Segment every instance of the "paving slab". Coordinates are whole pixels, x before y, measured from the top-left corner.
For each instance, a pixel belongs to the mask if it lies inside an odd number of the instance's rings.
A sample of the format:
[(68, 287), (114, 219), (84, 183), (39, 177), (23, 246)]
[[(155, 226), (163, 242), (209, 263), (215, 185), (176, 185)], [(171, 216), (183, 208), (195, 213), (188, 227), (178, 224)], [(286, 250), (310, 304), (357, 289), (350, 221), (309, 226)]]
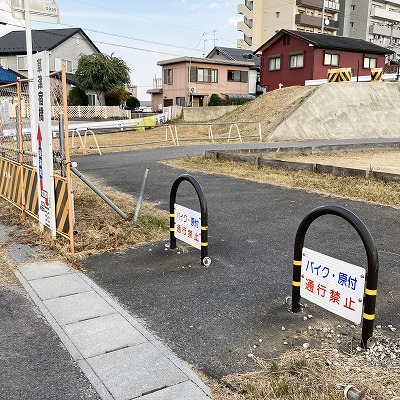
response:
[(19, 267), (19, 270), (26, 280), (30, 281), (31, 280), (60, 275), (73, 272), (64, 262), (58, 261), (47, 262), (41, 261), (43, 262), (31, 262), (23, 265)]
[(124, 317), (119, 314), (112, 314), (72, 324), (68, 324), (63, 328), (82, 355), (87, 358), (146, 342), (148, 340), (134, 328)]
[(110, 353), (94, 357), (87, 360), (89, 364), (108, 388), (116, 400), (126, 400), (136, 398), (157, 390), (161, 390), (165, 388), (187, 380), (187, 376), (165, 356), (160, 353), (150, 342), (131, 347)]
[(68, 324), (115, 313), (115, 310), (95, 292), (91, 291), (89, 292), (81, 293), (64, 297), (49, 299), (51, 300), (45, 300), (44, 303), (54, 317), (61, 326)]
[(85, 281), (80, 278), (77, 274), (65, 273), (65, 274), (33, 280), (30, 281), (31, 286), (42, 300), (45, 300), (72, 295), (86, 292), (92, 290), (88, 286)]

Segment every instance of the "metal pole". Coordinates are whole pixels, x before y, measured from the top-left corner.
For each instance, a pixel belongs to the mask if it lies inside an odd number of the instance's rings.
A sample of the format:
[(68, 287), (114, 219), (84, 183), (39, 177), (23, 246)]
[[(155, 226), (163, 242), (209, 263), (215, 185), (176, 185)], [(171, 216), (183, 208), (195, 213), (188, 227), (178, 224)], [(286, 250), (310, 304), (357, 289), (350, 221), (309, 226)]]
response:
[(66, 176), (65, 154), (65, 150), (64, 129), (64, 118), (63, 114), (59, 114), (59, 137), (60, 145), (61, 165), (61, 176), (64, 177)]
[(136, 207), (134, 218), (134, 222), (137, 222), (139, 215), (140, 210), (143, 199), (144, 192), (147, 179), (149, 170), (149, 168), (146, 168), (144, 175), (140, 193)]
[(81, 175), (80, 171), (76, 168), (72, 166), (70, 168), (73, 173), (79, 178), (87, 185), (98, 195), (112, 208), (123, 218), (127, 220), (128, 218), (126, 214), (121, 210), (109, 199), (99, 190), (82, 174)]
[[(25, 21), (26, 37), (27, 59), (27, 63), (29, 84), (29, 97), (30, 115), (31, 137), (32, 151), (37, 151), (37, 136), (35, 132), (37, 128), (36, 124), (35, 103), (34, 99), (33, 68), (33, 55), (32, 42), (31, 23), (30, 4), (30, 0), (24, 0), (24, 13)], [(37, 159), (33, 157), (33, 165), (36, 166), (37, 164)]]
[(65, 159), (66, 174), (68, 193), (68, 201), (69, 211), (68, 215), (69, 227), (70, 248), (72, 255), (74, 252), (74, 208), (71, 171), (70, 168), (71, 164), (70, 159), (69, 134), (68, 125), (68, 115), (67, 100), (66, 77), (66, 69), (63, 63), (61, 77), (62, 75), (62, 93), (63, 115), (64, 128), (63, 131), (64, 137)]

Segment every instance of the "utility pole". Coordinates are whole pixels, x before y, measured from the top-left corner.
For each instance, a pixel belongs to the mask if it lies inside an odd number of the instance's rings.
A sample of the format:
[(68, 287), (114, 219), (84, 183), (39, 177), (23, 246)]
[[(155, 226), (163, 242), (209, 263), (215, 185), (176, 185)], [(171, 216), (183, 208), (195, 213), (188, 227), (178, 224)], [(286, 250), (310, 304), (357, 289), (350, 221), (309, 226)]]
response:
[(323, 0), (322, 14), (322, 18), (321, 33), (324, 34), (325, 20), (325, 0)]

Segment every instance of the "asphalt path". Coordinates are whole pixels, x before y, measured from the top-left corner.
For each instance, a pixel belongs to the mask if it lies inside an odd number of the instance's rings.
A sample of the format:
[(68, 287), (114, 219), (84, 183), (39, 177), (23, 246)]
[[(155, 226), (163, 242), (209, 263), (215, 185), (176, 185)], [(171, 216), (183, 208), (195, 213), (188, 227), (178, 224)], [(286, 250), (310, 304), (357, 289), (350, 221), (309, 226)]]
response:
[[(330, 204), (340, 205), (352, 211), (362, 219), (374, 237), (379, 253), (380, 269), (376, 316), (376, 324), (400, 326), (399, 300), (400, 278), (399, 224), (400, 210), (392, 208), (338, 198), (218, 175), (197, 173), (193, 176), (200, 182), (207, 198), (209, 225), (209, 254), (213, 262), (209, 268), (200, 267), (200, 252), (194, 249), (179, 252), (168, 250), (165, 243), (157, 243), (119, 253), (108, 253), (89, 257), (83, 264), (89, 276), (115, 297), (167, 344), (183, 359), (211, 376), (219, 378), (229, 373), (249, 371), (256, 366), (248, 353), (265, 358), (274, 357), (288, 347), (282, 343), (307, 332), (308, 324), (346, 324), (345, 320), (310, 304), (306, 312), (313, 315), (313, 320), (303, 321), (304, 314), (293, 314), (287, 311), (285, 299), (291, 292), (293, 251), (295, 233), (302, 219), (315, 207)], [(74, 157), (80, 171), (89, 177), (94, 177), (119, 190), (137, 196), (139, 192), (145, 167), (150, 169), (145, 194), (146, 198), (168, 213), (170, 188), (177, 177), (186, 171), (163, 165), (159, 160), (203, 154), (206, 148), (225, 147), (206, 145), (157, 149)], [(366, 268), (366, 255), (360, 238), (347, 222), (335, 216), (323, 216), (312, 224), (306, 236), (305, 247)], [(192, 209), (199, 209), (199, 203), (190, 185), (185, 182), (179, 187), (177, 202)]]
[(0, 395), (2, 399), (16, 400), (45, 399), (66, 399), (70, 400), (83, 399), (99, 399), (99, 397), (79, 367), (62, 344), (56, 334), (44, 319), (40, 312), (19, 285), (0, 285), (0, 318), (1, 322), (0, 333)]

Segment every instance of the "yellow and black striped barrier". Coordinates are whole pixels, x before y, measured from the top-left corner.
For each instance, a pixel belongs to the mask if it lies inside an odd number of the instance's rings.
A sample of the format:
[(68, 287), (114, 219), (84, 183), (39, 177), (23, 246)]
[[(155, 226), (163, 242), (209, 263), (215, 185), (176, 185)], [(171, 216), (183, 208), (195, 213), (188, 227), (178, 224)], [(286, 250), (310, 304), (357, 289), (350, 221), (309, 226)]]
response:
[(351, 68), (339, 68), (337, 69), (329, 69), (328, 72), (328, 82), (336, 82), (351, 81)]
[(382, 76), (383, 72), (382, 68), (372, 68), (371, 71), (371, 81), (376, 81), (381, 82), (382, 80)]
[(361, 347), (367, 349), (367, 342), (372, 336), (375, 317), (375, 311), (379, 268), (378, 253), (372, 237), (368, 229), (360, 219), (354, 214), (348, 210), (342, 207), (333, 205), (329, 205), (315, 208), (303, 219), (298, 228), (295, 240), (293, 269), (292, 290), (292, 312), (299, 312), (301, 308), (300, 301), (302, 254), (304, 244), (305, 236), (309, 227), (318, 217), (329, 214), (338, 216), (344, 219), (354, 227), (363, 242), (367, 257), (368, 270), (366, 280), (366, 286), (364, 300)]
[[(38, 199), (38, 188), (37, 173), (36, 169), (29, 166), (19, 164), (4, 158), (0, 158), (0, 195), (33, 217), (38, 219), (39, 206)], [(70, 229), (74, 227), (69, 227), (69, 215), (68, 188), (66, 178), (55, 176), (54, 178), (56, 221), (56, 226), (57, 232), (67, 238), (69, 238)], [(22, 186), (21, 183), (21, 167), (22, 169)]]
[(25, 211), (36, 218), (38, 218), (38, 204), (37, 173), (36, 169), (28, 166), (23, 166), (23, 185), (25, 204)]
[(54, 179), (55, 199), (56, 202), (55, 207), (56, 228), (58, 233), (59, 233), (69, 239), (70, 226), (68, 217), (70, 212), (69, 208), (68, 195), (68, 187), (66, 178), (56, 176)]
[(21, 193), (20, 186), (21, 182), (20, 165), (12, 161), (0, 157), (0, 195), (4, 198), (17, 205), (21, 207), (22, 203), (21, 198)]

